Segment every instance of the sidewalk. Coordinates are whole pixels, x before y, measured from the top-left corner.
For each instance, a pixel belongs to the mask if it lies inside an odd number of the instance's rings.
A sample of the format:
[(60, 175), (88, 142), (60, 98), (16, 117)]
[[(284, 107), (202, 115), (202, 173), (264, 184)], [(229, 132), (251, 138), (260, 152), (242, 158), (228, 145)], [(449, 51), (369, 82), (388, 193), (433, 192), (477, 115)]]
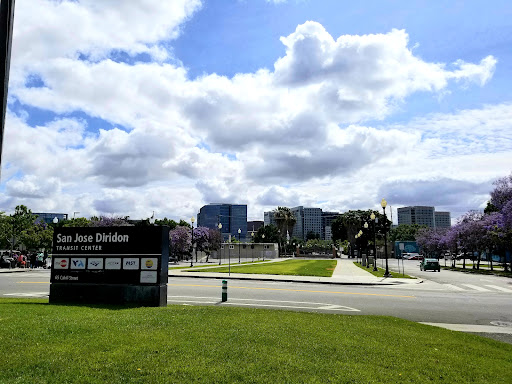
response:
[[(236, 273), (194, 272), (194, 268), (169, 270), (168, 277), (182, 277), (243, 280), (271, 281), (290, 282), (350, 285), (399, 285), (418, 284), (423, 281), (420, 279), (410, 279), (377, 277), (353, 264), (356, 259), (349, 259), (344, 258), (336, 259), (338, 263), (331, 277), (295, 276), (285, 275), (242, 274)], [(199, 263), (197, 265), (204, 266), (204, 269), (220, 267), (219, 265), (210, 263), (207, 264)], [(279, 262), (290, 259), (273, 259), (268, 261), (270, 263), (275, 262)], [(232, 267), (238, 266), (238, 263), (232, 263)]]
[[(366, 271), (354, 265), (355, 259), (342, 258), (337, 260), (337, 265), (331, 277), (298, 276), (286, 275), (279, 275), (228, 273), (206, 272), (194, 272), (194, 268), (174, 269), (169, 270), (168, 274), (169, 278), (176, 277), (200, 278), (221, 279), (246, 280), (265, 281), (293, 282), (325, 284), (352, 285), (362, 285), (389, 286), (419, 284), (424, 281), (421, 279), (410, 279), (377, 277)], [(14, 269), (1, 268), (0, 273), (11, 273), (28, 272), (39, 269), (21, 268), (12, 268)], [(219, 267), (217, 260), (211, 259), (215, 261), (207, 263), (204, 262), (192, 263), (196, 266), (200, 266), (204, 269), (215, 268)], [(291, 258), (279, 258), (266, 260), (259, 264), (281, 262)], [(182, 262), (178, 264), (170, 264), (171, 267), (186, 267), (190, 265), (190, 262)], [(234, 259), (230, 266), (235, 267), (241, 265)], [(245, 259), (241, 261), (251, 261), (251, 259)], [(225, 266), (223, 259), (223, 266)]]
[(24, 272), (28, 272), (32, 270), (33, 269), (27, 268), (10, 268), (12, 269), (6, 268), (0, 268), (0, 273), (7, 273)]

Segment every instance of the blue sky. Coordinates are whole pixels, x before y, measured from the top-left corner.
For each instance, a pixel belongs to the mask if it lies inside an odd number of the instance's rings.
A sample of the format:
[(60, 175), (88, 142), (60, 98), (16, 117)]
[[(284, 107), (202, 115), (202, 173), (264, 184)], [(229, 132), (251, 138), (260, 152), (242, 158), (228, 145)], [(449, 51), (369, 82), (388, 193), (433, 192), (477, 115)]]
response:
[(482, 209), (495, 179), (511, 173), (512, 143), (510, 128), (512, 109), (510, 94), (512, 71), (512, 5), (506, 1), (367, 1), (360, 3), (335, 1), (197, 0), (99, 2), (91, 0), (74, 1), (28, 0), (16, 4), (8, 121), (2, 162), (0, 210), (10, 212), (20, 203), (36, 211), (79, 212), (85, 216), (104, 214), (144, 218), (154, 211), (158, 217), (186, 218), (194, 215), (202, 205), (214, 202), (248, 203), (249, 219), (262, 219), (264, 211), (279, 205), (320, 207), (330, 211), (376, 208), (384, 196), (394, 208), (405, 205), (435, 205), (438, 209), (451, 211), (454, 219), (470, 209)]

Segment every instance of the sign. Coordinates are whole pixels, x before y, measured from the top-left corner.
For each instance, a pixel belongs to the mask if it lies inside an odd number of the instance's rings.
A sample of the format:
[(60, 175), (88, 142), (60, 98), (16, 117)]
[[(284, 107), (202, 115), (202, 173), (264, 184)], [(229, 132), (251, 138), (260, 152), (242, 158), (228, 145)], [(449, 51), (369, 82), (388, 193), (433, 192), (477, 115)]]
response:
[(53, 269), (67, 269), (68, 267), (69, 259), (67, 258), (53, 258)]
[(58, 228), (54, 230), (50, 294), (50, 302), (69, 302), (73, 301), (137, 303), (151, 305), (167, 305), (168, 259), (169, 233), (168, 227), (151, 226), (145, 227), (130, 227), (80, 227)]

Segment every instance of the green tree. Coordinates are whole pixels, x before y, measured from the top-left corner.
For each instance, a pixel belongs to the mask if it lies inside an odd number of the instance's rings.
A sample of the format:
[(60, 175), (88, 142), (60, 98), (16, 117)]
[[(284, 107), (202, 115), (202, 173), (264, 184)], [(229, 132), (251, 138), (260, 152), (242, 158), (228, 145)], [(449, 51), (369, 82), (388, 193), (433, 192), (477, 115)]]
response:
[(73, 218), (68, 220), (64, 220), (60, 223), (62, 223), (62, 227), (86, 227), (90, 226), (90, 221), (87, 219), (83, 217), (78, 217), (80, 218)]
[(175, 229), (178, 225), (179, 224), (175, 221), (171, 219), (164, 217), (164, 219), (157, 219), (155, 220), (155, 224), (161, 226), (168, 226), (170, 230), (171, 230)]
[(0, 212), (0, 249), (7, 249), (11, 247), (12, 227), (12, 221), (10, 216), (4, 214), (4, 212)]
[[(371, 210), (352, 210), (344, 213), (334, 220), (331, 226), (333, 236), (333, 240), (348, 240), (352, 246), (350, 247), (352, 252), (359, 247), (365, 247), (370, 244), (373, 244), (373, 239), (372, 222), (370, 216), (373, 213), (379, 221), (375, 225), (376, 237), (383, 236), (384, 231), (389, 231), (389, 229), (391, 222), (385, 215), (377, 211)], [(361, 236), (356, 239), (356, 235), (361, 231)], [(364, 229), (364, 223), (368, 223), (368, 228)]]
[(182, 219), (181, 219), (179, 223), (178, 222), (178, 226), (186, 227), (191, 228), (191, 224), (188, 222)]
[(254, 237), (254, 242), (257, 243), (278, 243), (280, 238), (279, 236), (279, 232), (278, 228), (274, 225), (268, 225), (266, 226), (260, 227)]
[(28, 250), (35, 251), (42, 249), (48, 250), (51, 248), (53, 239), (53, 227), (43, 222), (39, 222), (24, 230), (20, 234), (20, 241)]
[(27, 230), (35, 224), (36, 217), (29, 208), (23, 205), (19, 205), (15, 207), (15, 211), (13, 215), (11, 215), (11, 246), (13, 249), (20, 244), (20, 236), (23, 231)]
[(401, 224), (395, 228), (391, 229), (389, 239), (391, 242), (400, 241), (416, 241), (416, 237), (419, 230), (426, 227), (421, 225), (415, 224)]
[(331, 228), (332, 236), (333, 240), (346, 241), (348, 240), (348, 235), (347, 228), (344, 223), (343, 218), (342, 216), (338, 216), (331, 224)]

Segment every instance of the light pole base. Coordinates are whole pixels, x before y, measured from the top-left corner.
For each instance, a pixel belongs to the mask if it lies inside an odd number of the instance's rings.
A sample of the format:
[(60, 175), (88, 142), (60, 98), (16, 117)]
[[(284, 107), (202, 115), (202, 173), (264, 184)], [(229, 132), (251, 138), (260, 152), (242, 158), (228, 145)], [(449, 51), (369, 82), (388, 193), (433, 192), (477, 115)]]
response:
[(387, 272), (382, 276), (387, 278), (388, 277), (392, 277), (391, 273)]

